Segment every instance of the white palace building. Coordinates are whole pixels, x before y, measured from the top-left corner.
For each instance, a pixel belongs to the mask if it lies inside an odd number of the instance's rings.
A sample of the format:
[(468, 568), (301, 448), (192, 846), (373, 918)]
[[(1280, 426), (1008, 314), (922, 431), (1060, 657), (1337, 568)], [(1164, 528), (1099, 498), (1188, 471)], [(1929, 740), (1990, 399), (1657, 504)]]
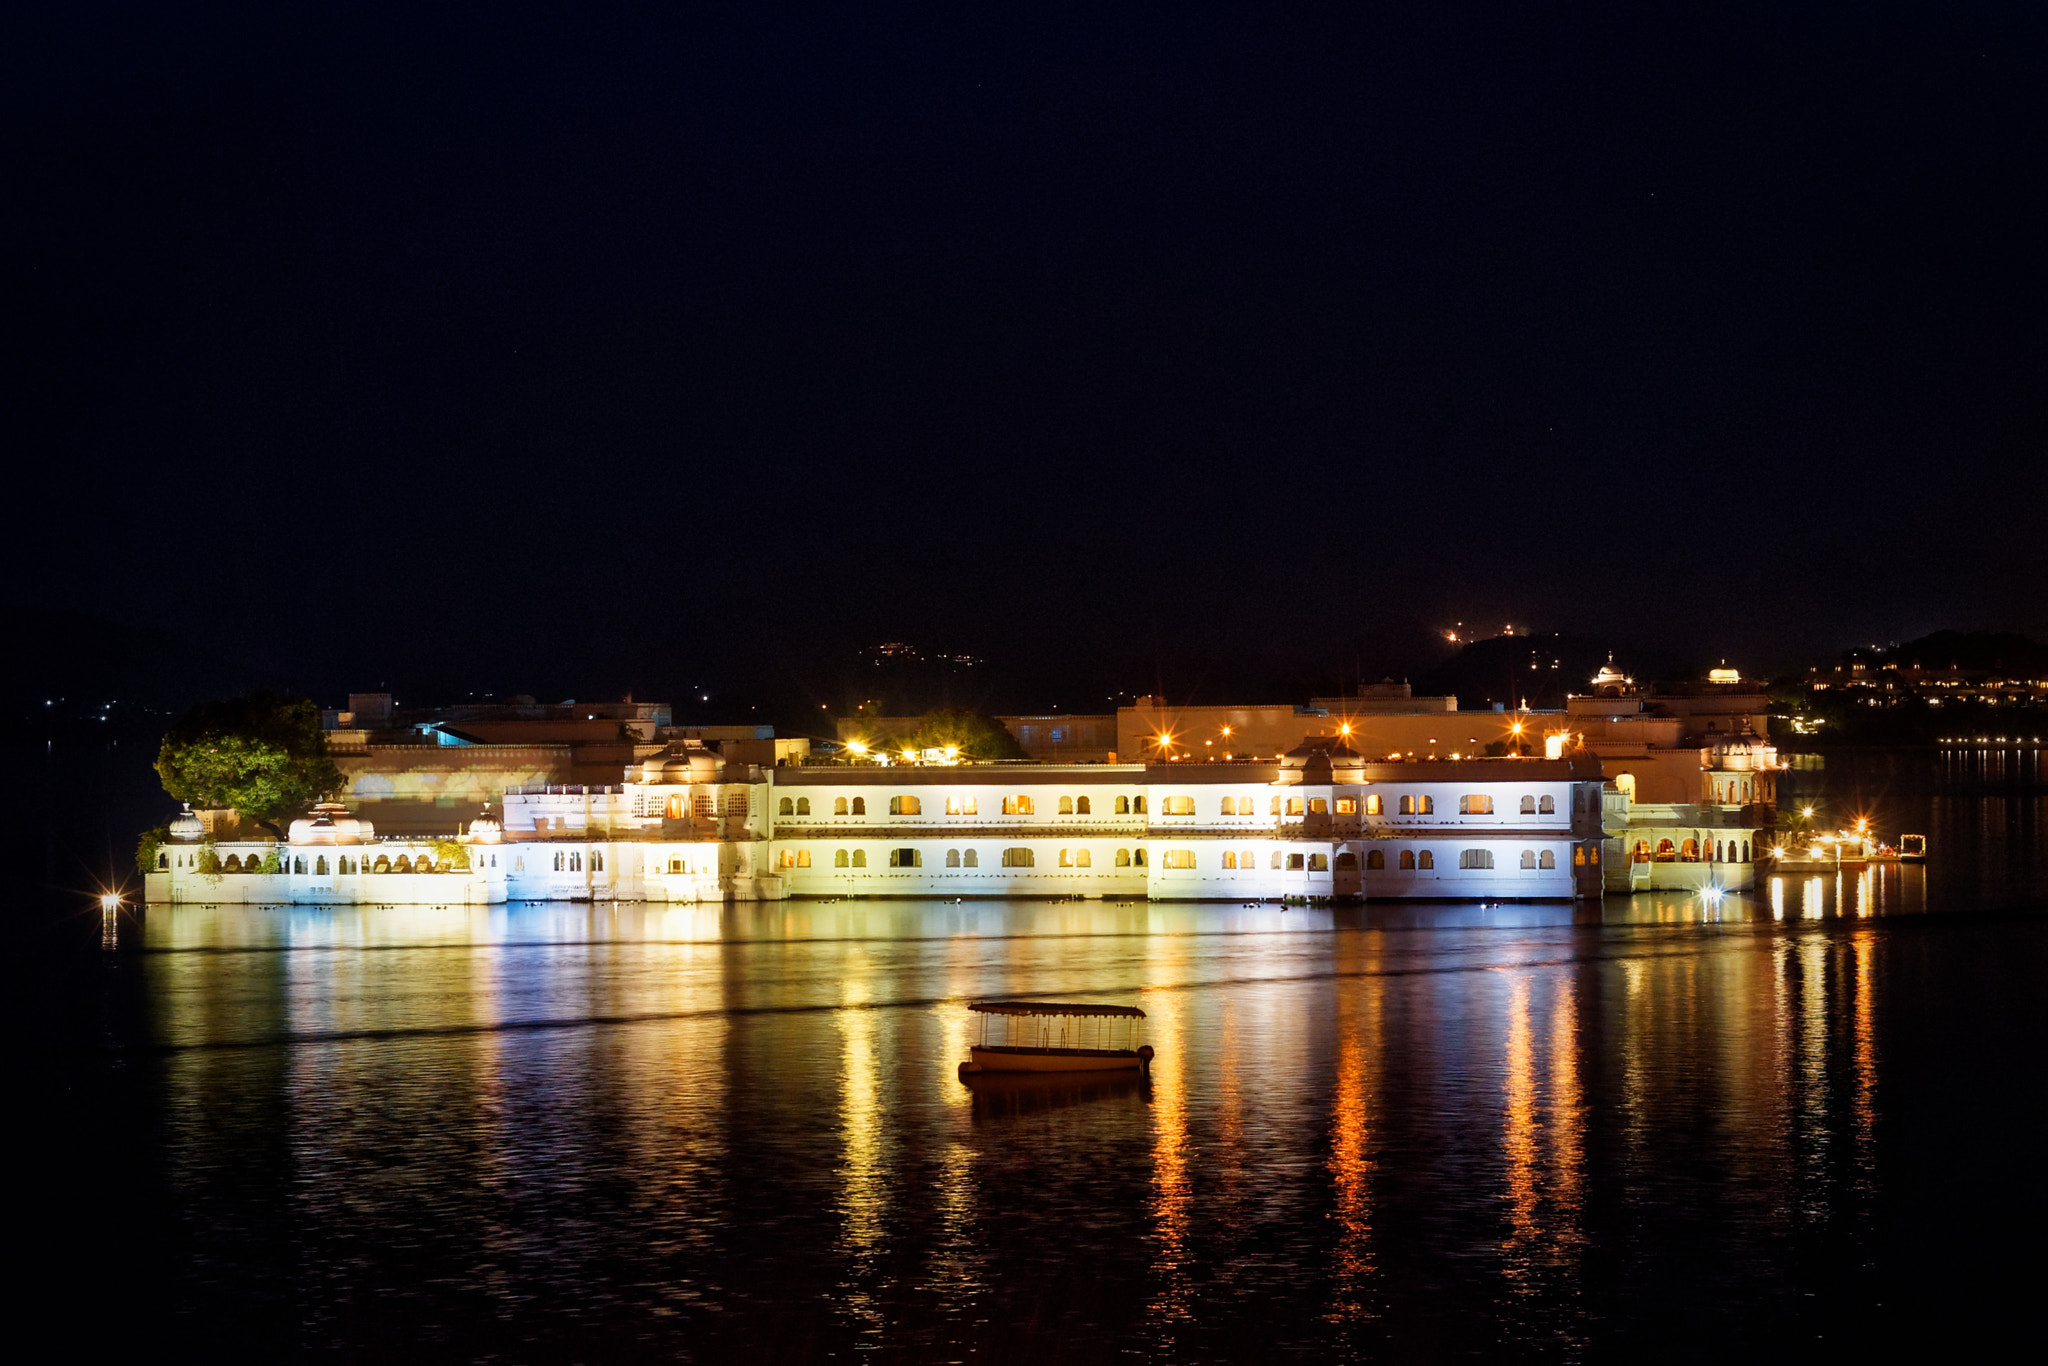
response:
[[(1559, 757), (1370, 761), (1353, 752), (1338, 736), (1315, 736), (1276, 760), (1226, 763), (757, 764), (732, 761), (694, 741), (675, 742), (639, 762), (622, 785), (538, 785), (506, 791), (501, 819), (479, 816), (459, 839), (382, 838), (333, 802), (292, 825), (287, 840), (208, 840), (197, 817), (176, 821), (148, 886), (151, 901), (413, 904), (486, 904), (522, 899), (708, 901), (856, 896), (1144, 898), (1178, 900), (1568, 899), (1601, 895), (1604, 849), (1624, 847), (1604, 829), (1600, 759), (1583, 749)], [(1699, 861), (1700, 875), (1730, 888), (1748, 885), (1751, 868), (1732, 859), (1718, 867)]]

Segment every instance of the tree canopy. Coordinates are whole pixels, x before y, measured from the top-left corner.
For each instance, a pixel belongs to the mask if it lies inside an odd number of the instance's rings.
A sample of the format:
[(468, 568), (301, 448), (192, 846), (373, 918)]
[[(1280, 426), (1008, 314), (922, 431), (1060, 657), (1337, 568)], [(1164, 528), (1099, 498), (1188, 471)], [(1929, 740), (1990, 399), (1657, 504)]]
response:
[(281, 825), (342, 785), (342, 776), (325, 751), (318, 708), (309, 700), (256, 693), (193, 707), (173, 725), (163, 741), (155, 766), (167, 794), (199, 808), (230, 809), (282, 836)]
[(981, 713), (958, 709), (939, 709), (927, 713), (904, 747), (914, 750), (957, 748), (960, 758), (981, 761), (1025, 759), (1029, 757), (1011, 733), (997, 720)]

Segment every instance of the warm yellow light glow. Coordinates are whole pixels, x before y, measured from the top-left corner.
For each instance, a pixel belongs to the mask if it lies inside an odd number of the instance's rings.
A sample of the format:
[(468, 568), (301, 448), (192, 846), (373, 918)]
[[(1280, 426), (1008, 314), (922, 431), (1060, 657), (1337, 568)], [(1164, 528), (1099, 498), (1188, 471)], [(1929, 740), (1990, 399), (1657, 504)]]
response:
[(1518, 720), (1511, 725), (1511, 732), (1517, 735), (1521, 734), (1524, 728), (1523, 723)]
[(1340, 733), (1346, 736), (1351, 735), (1352, 729), (1350, 724), (1346, 723), (1340, 726)]
[(959, 751), (957, 745), (949, 745), (945, 747), (945, 753), (948, 758), (956, 757)]
[(1811, 818), (1815, 812), (1813, 806), (1806, 806), (1802, 808), (1802, 814), (1804, 817)]
[(121, 903), (121, 898), (118, 893), (109, 892), (103, 894), (100, 898), (100, 903), (103, 910), (110, 911), (117, 909)]
[(1223, 726), (1221, 732), (1221, 734), (1226, 737), (1230, 736), (1232, 733), (1232, 728), (1228, 726)]

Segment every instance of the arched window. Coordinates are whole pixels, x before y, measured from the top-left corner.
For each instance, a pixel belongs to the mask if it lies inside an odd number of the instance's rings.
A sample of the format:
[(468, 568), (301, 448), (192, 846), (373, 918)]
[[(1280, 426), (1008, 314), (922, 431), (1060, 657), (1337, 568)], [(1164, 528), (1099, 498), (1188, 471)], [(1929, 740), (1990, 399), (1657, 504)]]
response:
[(1129, 849), (1119, 848), (1116, 852), (1114, 862), (1116, 867), (1129, 867), (1131, 862)]
[(1222, 854), (1222, 867), (1227, 870), (1235, 870), (1237, 866), (1237, 857), (1234, 851), (1226, 851)]
[(921, 815), (921, 804), (918, 797), (910, 795), (901, 795), (889, 799), (889, 815)]
[(845, 868), (849, 866), (849, 858), (848, 851), (844, 849), (835, 850), (834, 861), (834, 866), (838, 868)]
[(553, 853), (553, 871), (564, 871), (566, 864), (566, 854), (562, 851), (558, 850)]
[(668, 873), (675, 875), (680, 875), (686, 872), (685, 861), (679, 857), (670, 859), (668, 865)]
[(239, 855), (231, 854), (223, 862), (222, 867), (224, 872), (241, 872), (241, 861)]
[(977, 851), (971, 848), (964, 851), (963, 864), (965, 868), (975, 868), (979, 865)]
[(1076, 866), (1083, 869), (1092, 867), (1091, 852), (1084, 847), (1076, 852)]
[(1304, 807), (1303, 800), (1298, 797), (1286, 799), (1285, 814), (1291, 817), (1297, 817), (1303, 814)]
[(1164, 852), (1162, 863), (1163, 868), (1178, 870), (1193, 870), (1196, 865), (1195, 856), (1193, 850), (1171, 849)]
[(833, 814), (841, 816), (848, 814), (848, 803), (845, 797), (835, 799)]
[(857, 816), (864, 816), (866, 812), (866, 806), (864, 797), (854, 797), (851, 802), (851, 814)]
[(337, 860), (337, 870), (339, 874), (344, 875), (352, 874), (355, 870), (353, 860), (347, 856), (340, 856)]
[(889, 866), (897, 868), (913, 868), (922, 866), (921, 852), (914, 848), (902, 847), (890, 850)]
[(865, 868), (867, 865), (865, 850), (857, 849), (852, 852), (852, 866), (855, 868)]
[(1520, 814), (1527, 815), (1537, 814), (1536, 801), (1534, 795), (1523, 795), (1520, 800)]
[(1411, 815), (1414, 811), (1414, 800), (1412, 796), (1404, 795), (1398, 799), (1397, 814), (1402, 815)]
[(1058, 809), (1058, 815), (1074, 815), (1072, 798), (1068, 796), (1063, 796), (1059, 798)]
[(1270, 869), (1274, 870), (1278, 870), (1282, 869), (1284, 861), (1284, 855), (1277, 850), (1272, 853), (1270, 860)]
[(591, 871), (596, 872), (602, 872), (604, 868), (603, 852), (594, 850), (591, 854)]
[(1383, 870), (1385, 866), (1384, 850), (1374, 849), (1367, 852), (1365, 867), (1369, 870)]
[(1586, 851), (1584, 846), (1574, 846), (1574, 852), (1573, 863), (1575, 867), (1581, 867), (1585, 866), (1586, 860)]
[(293, 861), (293, 870), (294, 874), (304, 874), (306, 870), (305, 860), (301, 857), (295, 857)]
[(1520, 867), (1525, 870), (1534, 870), (1536, 866), (1536, 854), (1534, 850), (1521, 850)]
[(801, 816), (808, 816), (812, 814), (810, 800), (806, 797), (799, 797), (796, 802), (796, 815)]
[(1316, 853), (1309, 855), (1308, 870), (1312, 872), (1325, 872), (1329, 871), (1328, 855), (1323, 853)]
[(1002, 852), (1002, 867), (1027, 868), (1034, 866), (1033, 850), (1025, 847), (1009, 847)]
[(1062, 868), (1068, 868), (1073, 867), (1071, 851), (1063, 848), (1058, 852), (1058, 866)]
[(1539, 868), (1543, 870), (1554, 870), (1556, 866), (1556, 857), (1554, 851), (1548, 849), (1541, 851), (1539, 857)]
[(1398, 867), (1403, 870), (1412, 870), (1416, 867), (1414, 852), (1410, 850), (1404, 849), (1399, 852)]
[(314, 871), (315, 875), (326, 875), (329, 871), (328, 863), (325, 855), (316, 856)]
[(169, 861), (169, 855), (160, 851), (158, 866), (159, 870), (168, 870), (170, 866)]
[(1469, 794), (1460, 797), (1459, 813), (1465, 815), (1493, 815), (1493, 802), (1489, 795)]
[(1132, 814), (1145, 814), (1147, 810), (1147, 798), (1143, 795), (1137, 795), (1132, 800)]
[(1665, 838), (1658, 842), (1655, 857), (1657, 862), (1671, 861), (1677, 857), (1677, 849), (1672, 840)]
[(794, 814), (794, 800), (789, 797), (782, 797), (778, 806), (778, 814), (782, 816), (790, 816)]
[(1491, 869), (1494, 865), (1493, 855), (1490, 850), (1476, 849), (1461, 850), (1459, 866), (1464, 869)]
[[(407, 855), (400, 855), (393, 866), (393, 871), (397, 873), (408, 873), (412, 871), (411, 861)], [(302, 860), (297, 871), (304, 871)], [(561, 855), (557, 854), (557, 866), (559, 867)]]
[[(391, 871), (391, 864), (388, 856), (380, 854), (376, 859), (373, 869), (374, 873), (387, 873)], [(517, 860), (515, 870), (524, 872), (523, 857)]]
[(570, 854), (569, 859), (569, 871), (576, 872), (582, 871), (582, 860), (581, 851), (575, 851)]
[(1434, 858), (1433, 851), (1425, 849), (1418, 852), (1417, 859), (1417, 865), (1418, 869), (1433, 870), (1434, 864)]
[(1722, 841), (1717, 840), (1713, 842), (1712, 861), (1718, 863), (1725, 862), (1724, 856), (1724, 846)]
[[(1224, 816), (1233, 816), (1237, 814), (1235, 802), (1233, 798), (1227, 796), (1221, 799), (1220, 814)], [(1226, 868), (1234, 865), (1226, 863)]]
[(1132, 866), (1142, 868), (1147, 866), (1147, 851), (1142, 848), (1133, 849), (1132, 858)]
[(1434, 808), (1433, 797), (1425, 794), (1418, 797), (1416, 801), (1416, 814), (1433, 814)]
[(1547, 794), (1541, 797), (1539, 803), (1539, 814), (1554, 815), (1556, 811), (1556, 805), (1554, 796)]
[(798, 850), (796, 863), (798, 868), (809, 868), (811, 865), (811, 853), (809, 849)]
[(1291, 853), (1286, 856), (1286, 868), (1290, 871), (1300, 871), (1304, 869), (1304, 856), (1299, 853)]
[(1130, 813), (1130, 804), (1128, 796), (1118, 796), (1115, 800), (1114, 814), (1124, 815)]
[(1680, 853), (1680, 862), (1699, 862), (1699, 845), (1695, 838), (1688, 837), (1683, 843)]
[(1075, 799), (1075, 813), (1079, 815), (1090, 815), (1092, 810), (1089, 796), (1082, 795)]
[(1752, 862), (1751, 851), (1751, 842), (1747, 840), (1742, 842), (1742, 862), (1746, 864)]
[(1377, 794), (1367, 795), (1365, 802), (1365, 814), (1376, 816), (1384, 814), (1382, 795)]
[(1033, 814), (1033, 801), (1028, 795), (1020, 795), (1003, 798), (1002, 814), (1009, 815), (1028, 815)]
[(946, 866), (949, 868), (958, 868), (960, 865), (960, 855), (958, 849), (950, 849), (947, 851)]
[(1162, 813), (1166, 815), (1193, 815), (1195, 808), (1194, 799), (1190, 796), (1175, 795), (1164, 798), (1162, 805)]

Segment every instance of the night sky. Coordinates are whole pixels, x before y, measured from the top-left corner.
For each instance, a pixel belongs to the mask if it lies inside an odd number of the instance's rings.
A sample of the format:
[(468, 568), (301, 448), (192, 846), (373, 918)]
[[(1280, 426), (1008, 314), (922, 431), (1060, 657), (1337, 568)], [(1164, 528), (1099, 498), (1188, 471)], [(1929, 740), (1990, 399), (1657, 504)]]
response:
[(4, 20), (10, 604), (169, 633), (333, 702), (348, 688), (841, 700), (861, 645), (890, 639), (985, 658), (990, 705), (1089, 709), (1118, 688), (1206, 698), (1330, 688), (1409, 663), (1418, 642), (1455, 621), (1579, 633), (1631, 649), (1773, 669), (1948, 626), (2046, 634), (2043, 45), (2040, 6), (1449, 5), (1298, 7), (845, 6), (38, 6)]

